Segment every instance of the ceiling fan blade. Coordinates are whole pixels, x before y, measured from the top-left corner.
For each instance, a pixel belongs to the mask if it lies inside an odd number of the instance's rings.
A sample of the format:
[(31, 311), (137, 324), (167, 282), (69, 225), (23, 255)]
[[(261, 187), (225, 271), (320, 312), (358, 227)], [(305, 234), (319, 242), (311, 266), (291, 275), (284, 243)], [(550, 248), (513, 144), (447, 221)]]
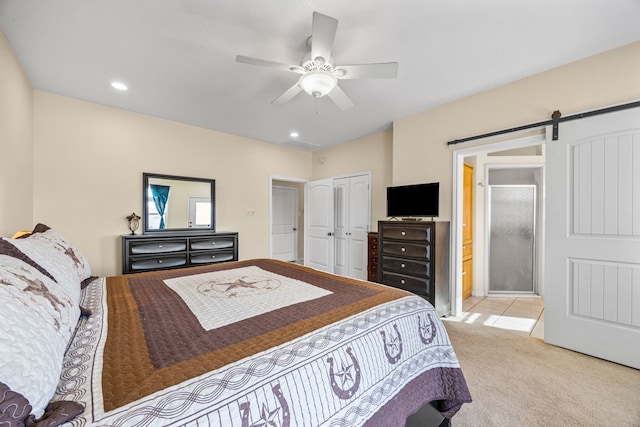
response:
[(302, 91), (302, 89), (297, 82), (296, 83), (284, 92), (277, 98), (273, 101), (272, 100), (272, 104), (283, 104), (288, 102), (289, 101)]
[(321, 14), (317, 12), (313, 12), (312, 32), (311, 41), (311, 58), (314, 59), (319, 57), (323, 58), (325, 62), (329, 60), (330, 57), (338, 23), (337, 19)]
[(300, 74), (305, 73), (301, 66), (294, 65), (290, 65), (282, 63), (265, 60), (260, 59), (241, 55), (236, 55), (236, 61), (240, 63), (245, 63), (247, 64), (261, 66), (279, 69), (287, 71), (294, 72)]
[(345, 110), (350, 108), (354, 106), (353, 102), (350, 98), (340, 87), (341, 86), (337, 86), (330, 92), (329, 92), (327, 96), (332, 99), (332, 100), (340, 109)]
[[(397, 76), (398, 68), (398, 62), (391, 62), (389, 63), (378, 63), (349, 65), (342, 65), (334, 67), (334, 75), (340, 79), (355, 79), (378, 78), (394, 78)], [(345, 71), (343, 75), (340, 75), (341, 71)]]

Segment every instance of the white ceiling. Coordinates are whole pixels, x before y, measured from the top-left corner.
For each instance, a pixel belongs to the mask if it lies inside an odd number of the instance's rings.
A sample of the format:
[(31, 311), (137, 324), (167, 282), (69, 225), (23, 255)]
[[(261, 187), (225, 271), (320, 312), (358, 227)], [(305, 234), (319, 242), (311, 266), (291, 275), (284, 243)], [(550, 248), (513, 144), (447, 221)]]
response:
[[(640, 40), (640, 0), (260, 0), (0, 0), (0, 24), (34, 89), (278, 144), (287, 144), (312, 151), (390, 129), (394, 120), (595, 54)], [(399, 62), (397, 79), (341, 80), (340, 85), (356, 105), (342, 112), (326, 97), (316, 100), (303, 92), (283, 106), (270, 103), (295, 82), (299, 75), (285, 71), (237, 63), (235, 58), (238, 54), (298, 65), (307, 51), (306, 38), (311, 34), (312, 11), (335, 17), (339, 22), (332, 55), (337, 65), (376, 62)], [(114, 79), (128, 84), (128, 92), (117, 92), (109, 86)], [(288, 135), (295, 129), (299, 134), (298, 143)]]

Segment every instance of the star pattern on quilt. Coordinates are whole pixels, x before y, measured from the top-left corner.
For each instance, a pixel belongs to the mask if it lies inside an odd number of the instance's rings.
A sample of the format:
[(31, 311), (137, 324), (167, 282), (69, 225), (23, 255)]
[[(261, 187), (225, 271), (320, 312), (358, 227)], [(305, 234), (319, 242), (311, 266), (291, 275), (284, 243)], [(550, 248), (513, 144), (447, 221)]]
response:
[(354, 364), (347, 364), (341, 363), (340, 371), (339, 370), (333, 374), (340, 379), (342, 388), (346, 388), (344, 386), (350, 387), (354, 382), (353, 372)]
[(222, 286), (227, 286), (225, 292), (228, 292), (233, 290), (237, 288), (246, 288), (257, 289), (256, 283), (258, 283), (258, 281), (247, 281), (243, 278), (239, 278), (233, 282), (221, 283), (217, 285)]
[(268, 277), (244, 276), (234, 280), (226, 281), (211, 281), (203, 284), (198, 287), (200, 293), (212, 295), (217, 294), (221, 296), (231, 298), (249, 295), (277, 289), (281, 283), (277, 280)]
[(391, 354), (398, 354), (400, 350), (399, 342), (399, 338), (398, 336), (394, 336), (387, 342), (387, 346)]
[(277, 406), (274, 410), (269, 410), (268, 406), (263, 403), (262, 406), (260, 415), (261, 415), (260, 419), (251, 425), (251, 427), (266, 427), (268, 426), (279, 427), (278, 418), (278, 414), (281, 408)]

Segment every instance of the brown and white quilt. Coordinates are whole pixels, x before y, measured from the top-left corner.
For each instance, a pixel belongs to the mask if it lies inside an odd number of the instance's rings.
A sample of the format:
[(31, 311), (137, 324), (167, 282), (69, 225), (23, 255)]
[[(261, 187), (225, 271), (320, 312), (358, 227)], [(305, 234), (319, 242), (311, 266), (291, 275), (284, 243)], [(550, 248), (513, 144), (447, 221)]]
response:
[(86, 411), (66, 425), (85, 426), (317, 426), (404, 425), (406, 417), (428, 402), (439, 399), (441, 412), (450, 418), (470, 396), (459, 365), (443, 325), (433, 307), (424, 299), (394, 288), (332, 275), (289, 263), (264, 259), (97, 279), (84, 290), (82, 306), (93, 313), (81, 321), (65, 357), (61, 381), (54, 399), (82, 401)]

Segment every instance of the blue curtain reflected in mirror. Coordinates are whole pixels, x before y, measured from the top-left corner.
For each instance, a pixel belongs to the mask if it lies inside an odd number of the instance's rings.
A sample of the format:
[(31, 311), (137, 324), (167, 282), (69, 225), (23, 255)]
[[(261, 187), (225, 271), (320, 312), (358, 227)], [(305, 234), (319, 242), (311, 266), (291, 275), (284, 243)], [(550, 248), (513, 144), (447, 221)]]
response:
[(154, 184), (150, 184), (152, 195), (153, 200), (157, 211), (160, 217), (159, 229), (165, 229), (165, 221), (164, 216), (167, 203), (169, 195), (170, 187), (168, 186)]

